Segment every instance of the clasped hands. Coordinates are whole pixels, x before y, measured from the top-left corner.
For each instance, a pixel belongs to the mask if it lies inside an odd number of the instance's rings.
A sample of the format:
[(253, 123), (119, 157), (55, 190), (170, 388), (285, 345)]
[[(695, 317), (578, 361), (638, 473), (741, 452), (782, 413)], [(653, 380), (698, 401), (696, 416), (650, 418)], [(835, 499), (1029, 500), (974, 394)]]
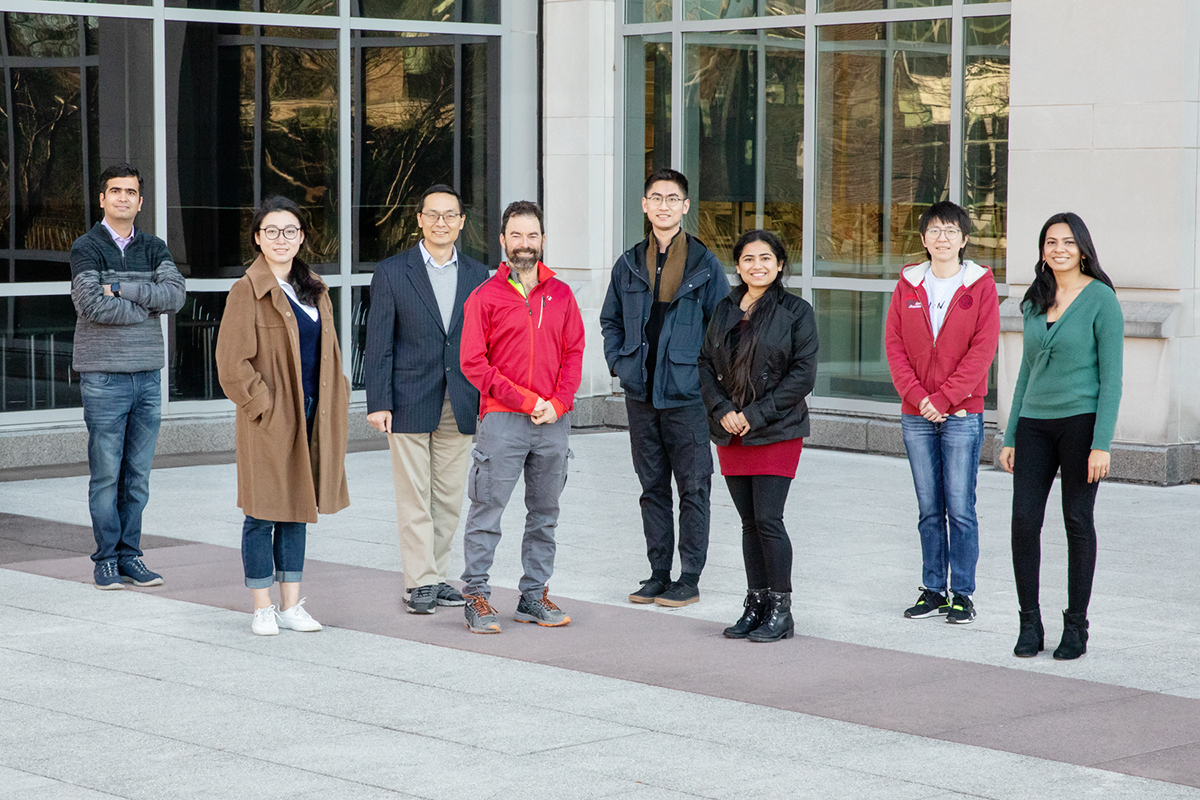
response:
[(535, 425), (550, 424), (558, 420), (558, 415), (553, 404), (547, 399), (539, 397), (533, 411), (530, 416)]
[(734, 435), (743, 436), (750, 431), (750, 426), (743, 412), (737, 411), (730, 411), (721, 419), (720, 423), (724, 430)]

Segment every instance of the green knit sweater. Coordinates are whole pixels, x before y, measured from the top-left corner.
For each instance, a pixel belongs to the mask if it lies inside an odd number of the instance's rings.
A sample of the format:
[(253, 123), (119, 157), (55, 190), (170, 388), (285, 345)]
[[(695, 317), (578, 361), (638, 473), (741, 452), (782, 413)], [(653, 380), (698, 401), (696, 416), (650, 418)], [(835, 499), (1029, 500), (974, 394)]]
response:
[(1028, 310), (1024, 313), (1023, 355), (1004, 438), (1004, 446), (1014, 447), (1018, 418), (1053, 419), (1095, 412), (1096, 418), (1091, 449), (1109, 451), (1116, 424), (1122, 390), (1122, 368), (1124, 331), (1122, 311), (1113, 291), (1100, 280), (1092, 280), (1048, 331), (1046, 314), (1035, 314)]

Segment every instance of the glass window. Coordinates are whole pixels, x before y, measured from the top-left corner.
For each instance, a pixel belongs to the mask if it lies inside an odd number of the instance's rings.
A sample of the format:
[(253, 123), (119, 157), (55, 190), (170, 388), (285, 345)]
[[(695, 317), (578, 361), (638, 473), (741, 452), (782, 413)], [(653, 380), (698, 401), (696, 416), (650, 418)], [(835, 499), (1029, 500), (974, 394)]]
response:
[(951, 6), (951, 0), (820, 0), (819, 8), (820, 12), (835, 12), (933, 7), (940, 6)]
[(185, 277), (239, 277), (254, 257), (247, 233), (257, 202), (277, 193), (298, 202), (309, 216), (308, 260), (318, 273), (338, 272), (337, 44), (335, 31), (168, 21), (166, 29), (168, 61), (167, 92), (169, 183), (169, 242), (178, 266)]
[(804, 13), (804, 0), (684, 0), (684, 17), (688, 20), (704, 20), (752, 17), (757, 15), (774, 16)]
[(358, 17), (371, 17), (402, 20), (417, 20), (447, 22), (500, 23), (500, 3), (495, 0), (351, 0), (352, 15)]
[(174, 317), (174, 324), (170, 330), (170, 398), (174, 400), (205, 400), (225, 397), (218, 379), (215, 358), (216, 339), (227, 298), (227, 292), (188, 292), (184, 305)]
[(456, 187), (463, 198), (467, 221), (457, 247), (485, 263), (499, 262), (498, 156), (489, 132), (497, 129), (498, 40), (446, 36), (357, 34), (354, 50), (354, 230), (354, 272), (371, 271), (376, 262), (416, 245), (420, 235), (416, 218), (419, 198), (429, 186), (440, 183)]
[(689, 177), (692, 206), (685, 223), (726, 264), (732, 264), (732, 245), (743, 232), (759, 227), (777, 230), (783, 237), (795, 266), (801, 263), (803, 165), (804, 42), (802, 29), (776, 29), (734, 34), (690, 34), (686, 37), (687, 55), (684, 104), (684, 173)]
[(1004, 282), (1006, 278), (1008, 129), (1009, 111), (1009, 16), (969, 18), (964, 20), (965, 38), (963, 204), (971, 218), (969, 257), (994, 269), (997, 281)]
[(354, 390), (365, 389), (365, 347), (367, 335), (367, 321), (370, 308), (370, 286), (357, 286), (351, 288), (352, 304), (352, 316), (351, 327), (352, 349), (347, 358), (350, 367), (351, 385)]
[(154, 183), (153, 135), (145, 120), (152, 117), (151, 21), (7, 13), (0, 16), (0, 75), (5, 83), (0, 110), (0, 282), (70, 280), (69, 253), (73, 241), (101, 219), (97, 179), (105, 165), (127, 161), (138, 167), (147, 186), (143, 210), (136, 222), (141, 229), (154, 232), (154, 201), (149, 189)]
[(626, 139), (626, 197), (630, 203), (626, 216), (626, 240), (629, 244), (649, 235), (649, 226), (640, 204), (646, 178), (653, 170), (671, 166), (671, 47), (669, 34), (654, 36), (628, 37), (626, 41), (627, 53), (626, 88), (627, 112), (625, 121)]
[(22, 411), (82, 406), (77, 374), (71, 368), (76, 315), (70, 296), (0, 297), (0, 411)]
[(338, 0), (167, 0), (166, 5), (170, 7), (181, 7), (195, 9), (300, 14), (315, 15), (336, 15), (338, 11)]
[(627, 0), (626, 11), (626, 22), (632, 24), (639, 23), (662, 22), (672, 21), (672, 0)]
[(950, 19), (895, 23), (822, 27), (818, 79), (816, 275), (852, 277), (896, 277), (904, 264), (925, 257), (917, 227), (919, 216), (931, 204), (947, 197), (950, 129), (950, 71), (949, 38)]
[(820, 344), (819, 363), (814, 394), (818, 396), (857, 398), (894, 402), (899, 400), (892, 383), (884, 349), (884, 331), (890, 293), (818, 289), (813, 292)]

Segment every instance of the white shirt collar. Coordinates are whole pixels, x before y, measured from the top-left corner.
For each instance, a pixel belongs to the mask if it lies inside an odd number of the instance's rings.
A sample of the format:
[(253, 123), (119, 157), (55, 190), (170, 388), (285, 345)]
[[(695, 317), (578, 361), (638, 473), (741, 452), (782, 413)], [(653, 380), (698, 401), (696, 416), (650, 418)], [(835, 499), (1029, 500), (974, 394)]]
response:
[(106, 219), (102, 219), (101, 223), (109, 233), (112, 238), (122, 252), (136, 236), (136, 227), (131, 228), (131, 233), (129, 237), (122, 237), (108, 224)]
[(452, 250), (451, 255), (445, 264), (439, 265), (435, 262), (424, 244), (423, 238), (418, 244), (423, 261), (427, 266), (431, 266), (436, 269), (443, 269), (451, 265), (457, 266), (457, 253), (456, 249), (452, 244)]

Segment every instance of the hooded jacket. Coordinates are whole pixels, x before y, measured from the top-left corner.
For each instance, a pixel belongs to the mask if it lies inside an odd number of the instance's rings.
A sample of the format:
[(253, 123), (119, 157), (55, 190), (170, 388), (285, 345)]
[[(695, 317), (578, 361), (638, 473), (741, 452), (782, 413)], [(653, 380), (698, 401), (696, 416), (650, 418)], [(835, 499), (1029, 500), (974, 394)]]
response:
[(902, 401), (902, 414), (919, 415), (918, 405), (926, 396), (939, 413), (952, 414), (960, 410), (970, 413), (982, 413), (988, 388), (988, 371), (996, 354), (1000, 327), (998, 294), (991, 270), (966, 259), (962, 264), (965, 280), (952, 297), (937, 338), (933, 334), (924, 279), (932, 267), (929, 261), (905, 267), (893, 293), (886, 322), (885, 345), (893, 383)]
[(680, 407), (701, 402), (697, 361), (709, 321), (718, 302), (730, 293), (729, 283), (720, 261), (701, 241), (687, 235), (687, 258), (681, 283), (666, 312), (658, 343), (652, 398), (648, 398), (646, 363), (648, 343), (645, 329), (654, 301), (646, 269), (647, 240), (643, 240), (624, 253), (615, 263), (600, 316), (606, 360), (612, 375), (618, 377), (627, 396), (638, 401), (650, 401), (658, 409)]

